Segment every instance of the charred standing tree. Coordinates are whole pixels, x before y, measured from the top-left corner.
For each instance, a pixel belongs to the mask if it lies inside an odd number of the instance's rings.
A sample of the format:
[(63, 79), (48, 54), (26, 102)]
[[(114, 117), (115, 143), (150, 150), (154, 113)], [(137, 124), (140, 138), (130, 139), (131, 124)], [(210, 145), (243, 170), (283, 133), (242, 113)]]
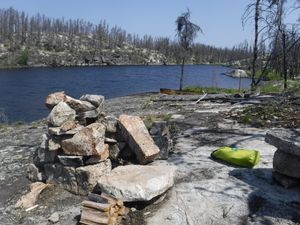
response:
[(177, 28), (176, 30), (179, 41), (180, 46), (182, 47), (181, 58), (181, 68), (180, 81), (180, 85), (179, 89), (182, 90), (183, 84), (184, 67), (186, 59), (190, 56), (190, 48), (199, 31), (203, 32), (202, 31), (200, 27), (190, 21), (190, 12), (188, 9), (187, 11), (177, 18), (176, 23)]
[(251, 77), (252, 79), (251, 88), (254, 89), (255, 85), (256, 67), (256, 63), (258, 56), (258, 45), (259, 27), (260, 9), (260, 4), (261, 0), (256, 0), (255, 9), (255, 34), (253, 50), (253, 54), (252, 69), (252, 73)]

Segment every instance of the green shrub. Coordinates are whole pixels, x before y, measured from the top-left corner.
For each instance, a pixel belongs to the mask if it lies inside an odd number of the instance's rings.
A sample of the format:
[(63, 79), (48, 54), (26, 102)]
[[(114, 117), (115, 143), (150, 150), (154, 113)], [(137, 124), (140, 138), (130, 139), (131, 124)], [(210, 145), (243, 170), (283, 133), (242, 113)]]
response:
[(27, 50), (23, 50), (20, 55), (17, 63), (22, 66), (24, 66), (28, 65), (29, 54)]
[(143, 121), (145, 125), (148, 130), (151, 129), (152, 125), (154, 121), (169, 121), (171, 117), (171, 115), (169, 114), (161, 114), (159, 115), (147, 115), (143, 117)]
[(207, 87), (193, 86), (189, 86), (185, 88), (184, 87), (183, 91), (194, 93), (197, 93), (202, 94), (204, 92), (210, 94), (226, 93), (227, 94), (235, 94), (237, 93), (246, 91), (245, 89), (241, 89), (240, 91), (237, 89), (229, 89), (214, 87)]

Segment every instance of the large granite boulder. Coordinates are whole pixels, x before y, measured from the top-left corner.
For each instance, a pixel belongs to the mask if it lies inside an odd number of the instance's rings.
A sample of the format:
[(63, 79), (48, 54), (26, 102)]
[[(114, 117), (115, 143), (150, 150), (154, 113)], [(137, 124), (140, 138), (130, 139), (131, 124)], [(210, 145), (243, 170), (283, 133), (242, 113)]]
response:
[(59, 103), (63, 101), (65, 101), (66, 97), (66, 96), (64, 91), (60, 91), (62, 92), (56, 92), (51, 94), (46, 97), (45, 104), (49, 110), (50, 109), (51, 109)]
[(101, 155), (105, 149), (104, 143), (105, 135), (105, 127), (103, 124), (99, 123), (94, 123), (84, 128), (83, 128), (70, 139), (63, 140), (62, 143), (62, 148), (65, 154), (70, 155)]
[(55, 127), (59, 127), (63, 125), (66, 122), (71, 120), (75, 120), (76, 114), (75, 110), (74, 110), (68, 106), (69, 105), (64, 102), (60, 102), (53, 108), (48, 117), (48, 121), (51, 125)]
[(114, 169), (108, 174), (101, 177), (98, 181), (98, 185), (101, 190), (118, 198), (125, 202), (144, 201), (148, 201), (162, 194), (174, 185), (175, 167), (165, 166), (152, 166), (130, 165), (127, 166), (120, 166)]
[(138, 160), (140, 164), (145, 164), (154, 160), (158, 156), (160, 151), (159, 149), (155, 144), (143, 122), (140, 117), (135, 116), (121, 115), (119, 118), (119, 122), (122, 133), (126, 141), (130, 147), (134, 152), (136, 155)]
[(276, 147), (281, 151), (283, 151), (290, 154), (299, 156), (300, 158), (300, 131), (299, 129), (295, 130), (279, 129), (274, 130), (270, 131), (266, 134), (265, 141), (268, 143), (275, 146)]

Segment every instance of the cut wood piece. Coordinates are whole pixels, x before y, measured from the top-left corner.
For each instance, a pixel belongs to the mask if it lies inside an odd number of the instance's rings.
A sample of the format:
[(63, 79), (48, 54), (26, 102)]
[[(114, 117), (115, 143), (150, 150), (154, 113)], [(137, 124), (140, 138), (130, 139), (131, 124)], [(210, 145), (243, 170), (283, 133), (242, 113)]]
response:
[(118, 219), (117, 217), (110, 217), (108, 225), (116, 225), (120, 223), (117, 223)]
[(80, 224), (89, 225), (103, 225), (101, 224), (90, 221), (86, 219), (81, 219), (80, 222)]
[(111, 204), (108, 202), (108, 199), (103, 197), (100, 195), (93, 193), (89, 193), (88, 195), (88, 199), (91, 201), (99, 203), (107, 204), (107, 203)]
[(100, 203), (95, 202), (91, 201), (83, 201), (82, 204), (83, 207), (85, 207), (99, 210), (103, 212), (108, 212), (110, 210), (111, 206), (110, 204)]
[(123, 216), (124, 216), (128, 213), (126, 209), (127, 208), (123, 206), (123, 207), (120, 208), (118, 212), (118, 215)]
[(101, 197), (105, 198), (106, 200), (107, 198), (108, 203), (113, 204), (117, 204), (119, 206), (123, 206), (124, 204), (122, 203), (124, 202), (114, 197), (103, 192), (101, 193)]
[(82, 221), (88, 221), (102, 225), (106, 225), (110, 222), (109, 221), (108, 213), (98, 211), (98, 210), (93, 209), (85, 207), (82, 207), (81, 220)]

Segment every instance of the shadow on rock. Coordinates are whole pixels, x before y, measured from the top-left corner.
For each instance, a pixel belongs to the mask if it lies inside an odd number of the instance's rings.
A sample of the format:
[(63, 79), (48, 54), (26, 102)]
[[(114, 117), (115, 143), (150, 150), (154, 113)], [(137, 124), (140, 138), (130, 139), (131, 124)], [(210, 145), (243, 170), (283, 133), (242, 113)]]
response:
[(279, 218), (293, 221), (295, 223), (300, 223), (300, 187), (290, 189), (286, 189), (282, 187), (277, 185), (273, 180), (272, 175), (272, 168), (247, 169), (239, 168), (240, 169), (235, 169), (228, 174), (250, 185), (253, 191), (249, 194), (248, 199), (249, 217), (252, 222), (258, 221), (262, 224), (267, 225), (275, 224), (273, 218)]

